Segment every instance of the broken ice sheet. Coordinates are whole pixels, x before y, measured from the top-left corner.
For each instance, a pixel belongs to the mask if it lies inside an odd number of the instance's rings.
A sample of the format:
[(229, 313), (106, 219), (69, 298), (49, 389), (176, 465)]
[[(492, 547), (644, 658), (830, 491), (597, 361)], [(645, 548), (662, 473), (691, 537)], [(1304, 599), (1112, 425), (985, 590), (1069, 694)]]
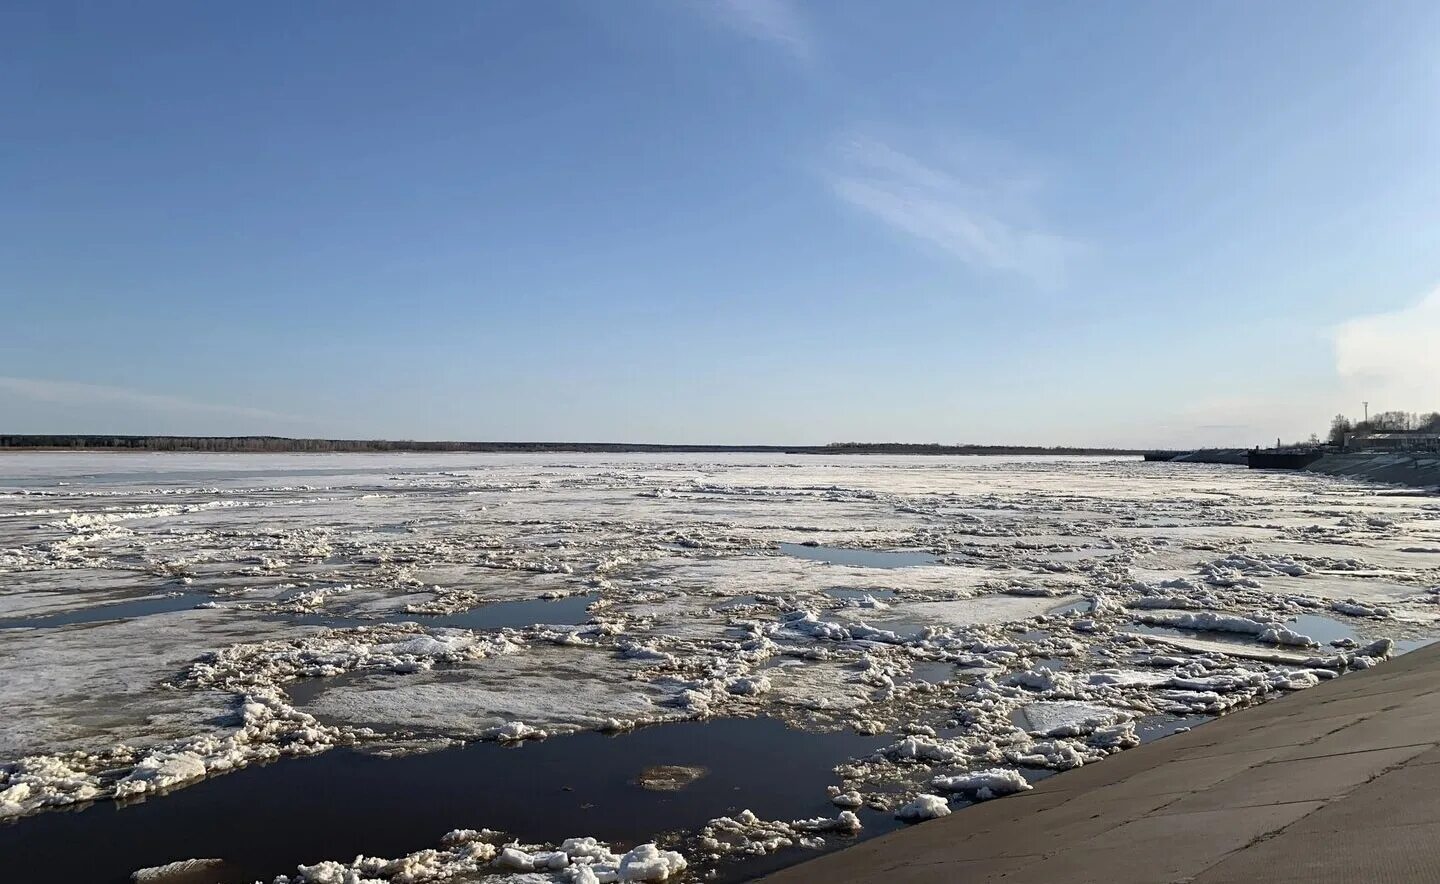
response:
[[(697, 456), (291, 455), (143, 457), (80, 453), (7, 457), (0, 472), (0, 619), (49, 618), (5, 633), (0, 652), (0, 815), (23, 820), (0, 835), (60, 846), (156, 813), (188, 821), (206, 794), (271, 805), (290, 781), (340, 765), (389, 774), (433, 763), (437, 784), (456, 779), (458, 752), (489, 751), (520, 772), (584, 761), (587, 741), (636, 740), (611, 784), (556, 786), (533, 805), (534, 827), (503, 794), (457, 818), (420, 814), (414, 826), (363, 822), (318, 805), (304, 824), (256, 835), (286, 849), (240, 857), (178, 845), (184, 825), (136, 825), (128, 872), (204, 855), (252, 863), (257, 878), (291, 871), (294, 864), (363, 853), (402, 859), (456, 828), (503, 828), (550, 856), (568, 839), (603, 835), (628, 850), (673, 829), (671, 845), (697, 859), (706, 830), (745, 857), (854, 836), (836, 809), (856, 808), (861, 837), (881, 830), (936, 783), (1002, 785), (1011, 770), (1028, 779), (1095, 762), (1149, 737), (1374, 664), (1435, 634), (1440, 557), (1440, 529), (1430, 498), (1373, 494), (1327, 477), (1177, 470), (1119, 459), (819, 458)], [(711, 773), (655, 800), (684, 802), (617, 833), (585, 811), (640, 789), (636, 776), (654, 766), (704, 767)], [(819, 766), (802, 776), (744, 774), (776, 739)], [(36, 813), (118, 795), (148, 802), (105, 817)], [(665, 751), (729, 732), (738, 759)], [(315, 828), (349, 832), (353, 840), (317, 856)], [(120, 610), (127, 602), (178, 598), (175, 610)], [(784, 736), (726, 730), (749, 720)]]

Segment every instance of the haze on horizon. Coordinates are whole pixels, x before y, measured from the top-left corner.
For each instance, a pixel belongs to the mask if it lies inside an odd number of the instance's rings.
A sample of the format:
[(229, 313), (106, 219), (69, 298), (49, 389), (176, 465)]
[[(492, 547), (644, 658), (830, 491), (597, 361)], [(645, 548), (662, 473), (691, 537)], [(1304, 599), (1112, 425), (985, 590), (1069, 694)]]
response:
[(137, 4), (13, 3), (0, 12), (4, 150), (0, 188), (0, 432), (800, 444), (850, 440), (1120, 446), (1247, 445), (1323, 432), (1335, 412), (1440, 409), (1440, 4), (1413, 1), (1168, 4), (836, 2), (769, 0), (212, 5), (159, 1)]

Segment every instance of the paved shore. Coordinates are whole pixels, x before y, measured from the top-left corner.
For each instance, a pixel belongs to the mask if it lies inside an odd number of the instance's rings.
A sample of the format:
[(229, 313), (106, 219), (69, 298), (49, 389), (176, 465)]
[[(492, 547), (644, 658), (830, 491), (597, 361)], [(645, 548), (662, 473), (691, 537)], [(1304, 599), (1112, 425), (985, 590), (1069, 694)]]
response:
[(1439, 642), (1381, 665), (1235, 714), (1044, 781), (1029, 792), (988, 802), (803, 863), (762, 879), (769, 884), (833, 881), (903, 884), (910, 882), (1004, 882), (1008, 884), (1301, 884), (1440, 881), (1440, 646)]
[(1325, 456), (1307, 466), (1307, 470), (1328, 475), (1349, 477), (1365, 481), (1428, 488), (1440, 488), (1440, 452), (1351, 452)]

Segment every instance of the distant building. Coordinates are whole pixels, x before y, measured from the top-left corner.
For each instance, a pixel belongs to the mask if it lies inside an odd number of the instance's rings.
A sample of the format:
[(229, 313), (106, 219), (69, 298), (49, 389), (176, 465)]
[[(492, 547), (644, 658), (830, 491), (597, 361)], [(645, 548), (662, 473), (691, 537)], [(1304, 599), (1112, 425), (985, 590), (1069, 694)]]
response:
[(1440, 451), (1440, 433), (1398, 432), (1383, 432), (1379, 433), (1348, 433), (1345, 438), (1345, 449), (1350, 450), (1433, 451)]

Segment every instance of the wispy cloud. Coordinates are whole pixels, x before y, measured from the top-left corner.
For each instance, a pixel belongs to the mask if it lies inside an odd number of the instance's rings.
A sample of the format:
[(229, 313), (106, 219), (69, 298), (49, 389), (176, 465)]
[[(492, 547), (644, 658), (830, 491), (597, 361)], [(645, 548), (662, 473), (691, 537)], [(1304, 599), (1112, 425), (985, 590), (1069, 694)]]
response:
[(813, 60), (815, 48), (814, 34), (805, 18), (790, 0), (709, 0), (704, 5), (717, 20), (736, 31), (752, 38), (772, 44), (802, 61)]
[(952, 156), (947, 161), (923, 160), (872, 137), (849, 137), (839, 143), (826, 175), (831, 188), (839, 198), (904, 233), (936, 247), (976, 268), (1021, 275), (1044, 285), (1058, 284), (1068, 263), (1084, 250), (1080, 242), (1046, 231), (1034, 220), (1028, 197), (1035, 187), (1033, 175), (982, 170), (966, 156)]
[(1440, 310), (1440, 287), (1413, 304), (1399, 310), (1359, 317), (1341, 324), (1334, 329), (1336, 370), (1351, 396), (1370, 400), (1372, 413), (1381, 410), (1431, 410), (1440, 408)]
[(51, 380), (0, 376), (0, 394), (6, 393), (33, 401), (62, 405), (120, 405), (152, 412), (175, 414), (218, 415), (272, 421), (301, 421), (298, 417), (257, 408), (202, 402), (175, 396), (145, 392), (121, 387)]

